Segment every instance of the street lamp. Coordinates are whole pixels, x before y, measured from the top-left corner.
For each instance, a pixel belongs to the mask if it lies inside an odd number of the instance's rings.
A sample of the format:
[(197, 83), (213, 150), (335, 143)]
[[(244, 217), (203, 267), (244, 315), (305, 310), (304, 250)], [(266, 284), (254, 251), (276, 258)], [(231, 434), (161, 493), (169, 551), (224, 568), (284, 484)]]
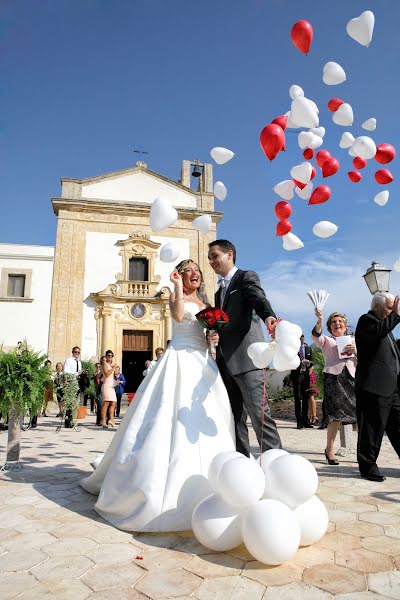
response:
[(389, 269), (384, 266), (380, 265), (377, 261), (373, 261), (371, 267), (369, 267), (363, 277), (372, 295), (379, 291), (384, 292), (389, 292), (389, 285), (390, 275), (391, 269)]

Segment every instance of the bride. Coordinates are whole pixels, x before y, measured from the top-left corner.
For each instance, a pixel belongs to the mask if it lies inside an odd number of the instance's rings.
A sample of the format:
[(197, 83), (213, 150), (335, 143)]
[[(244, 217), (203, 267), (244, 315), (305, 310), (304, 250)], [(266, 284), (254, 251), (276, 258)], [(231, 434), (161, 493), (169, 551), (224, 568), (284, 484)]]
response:
[(191, 529), (191, 518), (194, 507), (203, 498), (212, 492), (207, 479), (208, 467), (214, 456), (223, 451), (235, 450), (233, 418), (227, 393), (215, 362), (208, 352), (204, 331), (194, 316), (208, 304), (204, 291), (203, 278), (199, 266), (191, 260), (185, 260), (178, 264), (170, 277), (175, 289), (170, 298), (170, 308), (173, 319), (173, 334), (171, 342), (161, 359), (142, 382), (115, 436), (95, 472), (81, 482), (82, 487), (91, 493), (99, 495), (94, 509), (110, 523), (123, 530), (147, 532), (177, 531)]

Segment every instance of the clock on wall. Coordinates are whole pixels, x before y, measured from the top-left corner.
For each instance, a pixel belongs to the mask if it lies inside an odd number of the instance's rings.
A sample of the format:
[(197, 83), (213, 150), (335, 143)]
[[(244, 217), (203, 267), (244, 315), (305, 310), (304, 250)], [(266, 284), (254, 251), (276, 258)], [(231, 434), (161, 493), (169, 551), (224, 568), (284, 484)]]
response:
[(131, 308), (131, 315), (135, 318), (139, 318), (143, 317), (146, 311), (146, 310), (145, 306), (141, 303), (135, 303)]

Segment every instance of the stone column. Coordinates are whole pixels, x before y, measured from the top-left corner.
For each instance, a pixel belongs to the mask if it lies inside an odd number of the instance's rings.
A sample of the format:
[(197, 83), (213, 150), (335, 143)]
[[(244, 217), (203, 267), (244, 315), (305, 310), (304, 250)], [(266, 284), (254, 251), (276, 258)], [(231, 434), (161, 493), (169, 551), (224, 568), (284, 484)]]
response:
[(107, 349), (111, 348), (111, 342), (110, 338), (111, 330), (111, 313), (107, 312), (102, 312), (102, 335), (101, 354), (104, 355)]

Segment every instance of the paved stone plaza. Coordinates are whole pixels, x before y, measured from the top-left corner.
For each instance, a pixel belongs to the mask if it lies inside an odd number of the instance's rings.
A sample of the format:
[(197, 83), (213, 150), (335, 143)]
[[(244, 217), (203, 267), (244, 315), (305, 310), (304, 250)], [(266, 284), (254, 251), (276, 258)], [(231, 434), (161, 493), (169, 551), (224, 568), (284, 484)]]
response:
[[(199, 545), (190, 532), (144, 535), (122, 532), (105, 523), (93, 509), (95, 498), (79, 488), (78, 481), (91, 471), (90, 462), (107, 447), (114, 433), (95, 428), (93, 416), (88, 416), (80, 431), (64, 429), (57, 435), (55, 417), (40, 418), (38, 429), (23, 432), (21, 457), (24, 464), (23, 472), (0, 474), (0, 599), (109, 600), (138, 600), (167, 598), (209, 600), (329, 600), (379, 600), (400, 598), (400, 464), (389, 443), (385, 438), (379, 463), (388, 480), (381, 484), (359, 479), (354, 455), (340, 459), (340, 467), (329, 467), (323, 460), (326, 432), (315, 430), (297, 430), (292, 422), (278, 421), (284, 447), (291, 452), (298, 452), (313, 462), (320, 475), (319, 497), (325, 502), (330, 514), (329, 531), (319, 543), (299, 550), (292, 562), (276, 567), (268, 567), (255, 561), (243, 547), (224, 553), (214, 553)], [(6, 431), (0, 434), (1, 462), (5, 459)]]

